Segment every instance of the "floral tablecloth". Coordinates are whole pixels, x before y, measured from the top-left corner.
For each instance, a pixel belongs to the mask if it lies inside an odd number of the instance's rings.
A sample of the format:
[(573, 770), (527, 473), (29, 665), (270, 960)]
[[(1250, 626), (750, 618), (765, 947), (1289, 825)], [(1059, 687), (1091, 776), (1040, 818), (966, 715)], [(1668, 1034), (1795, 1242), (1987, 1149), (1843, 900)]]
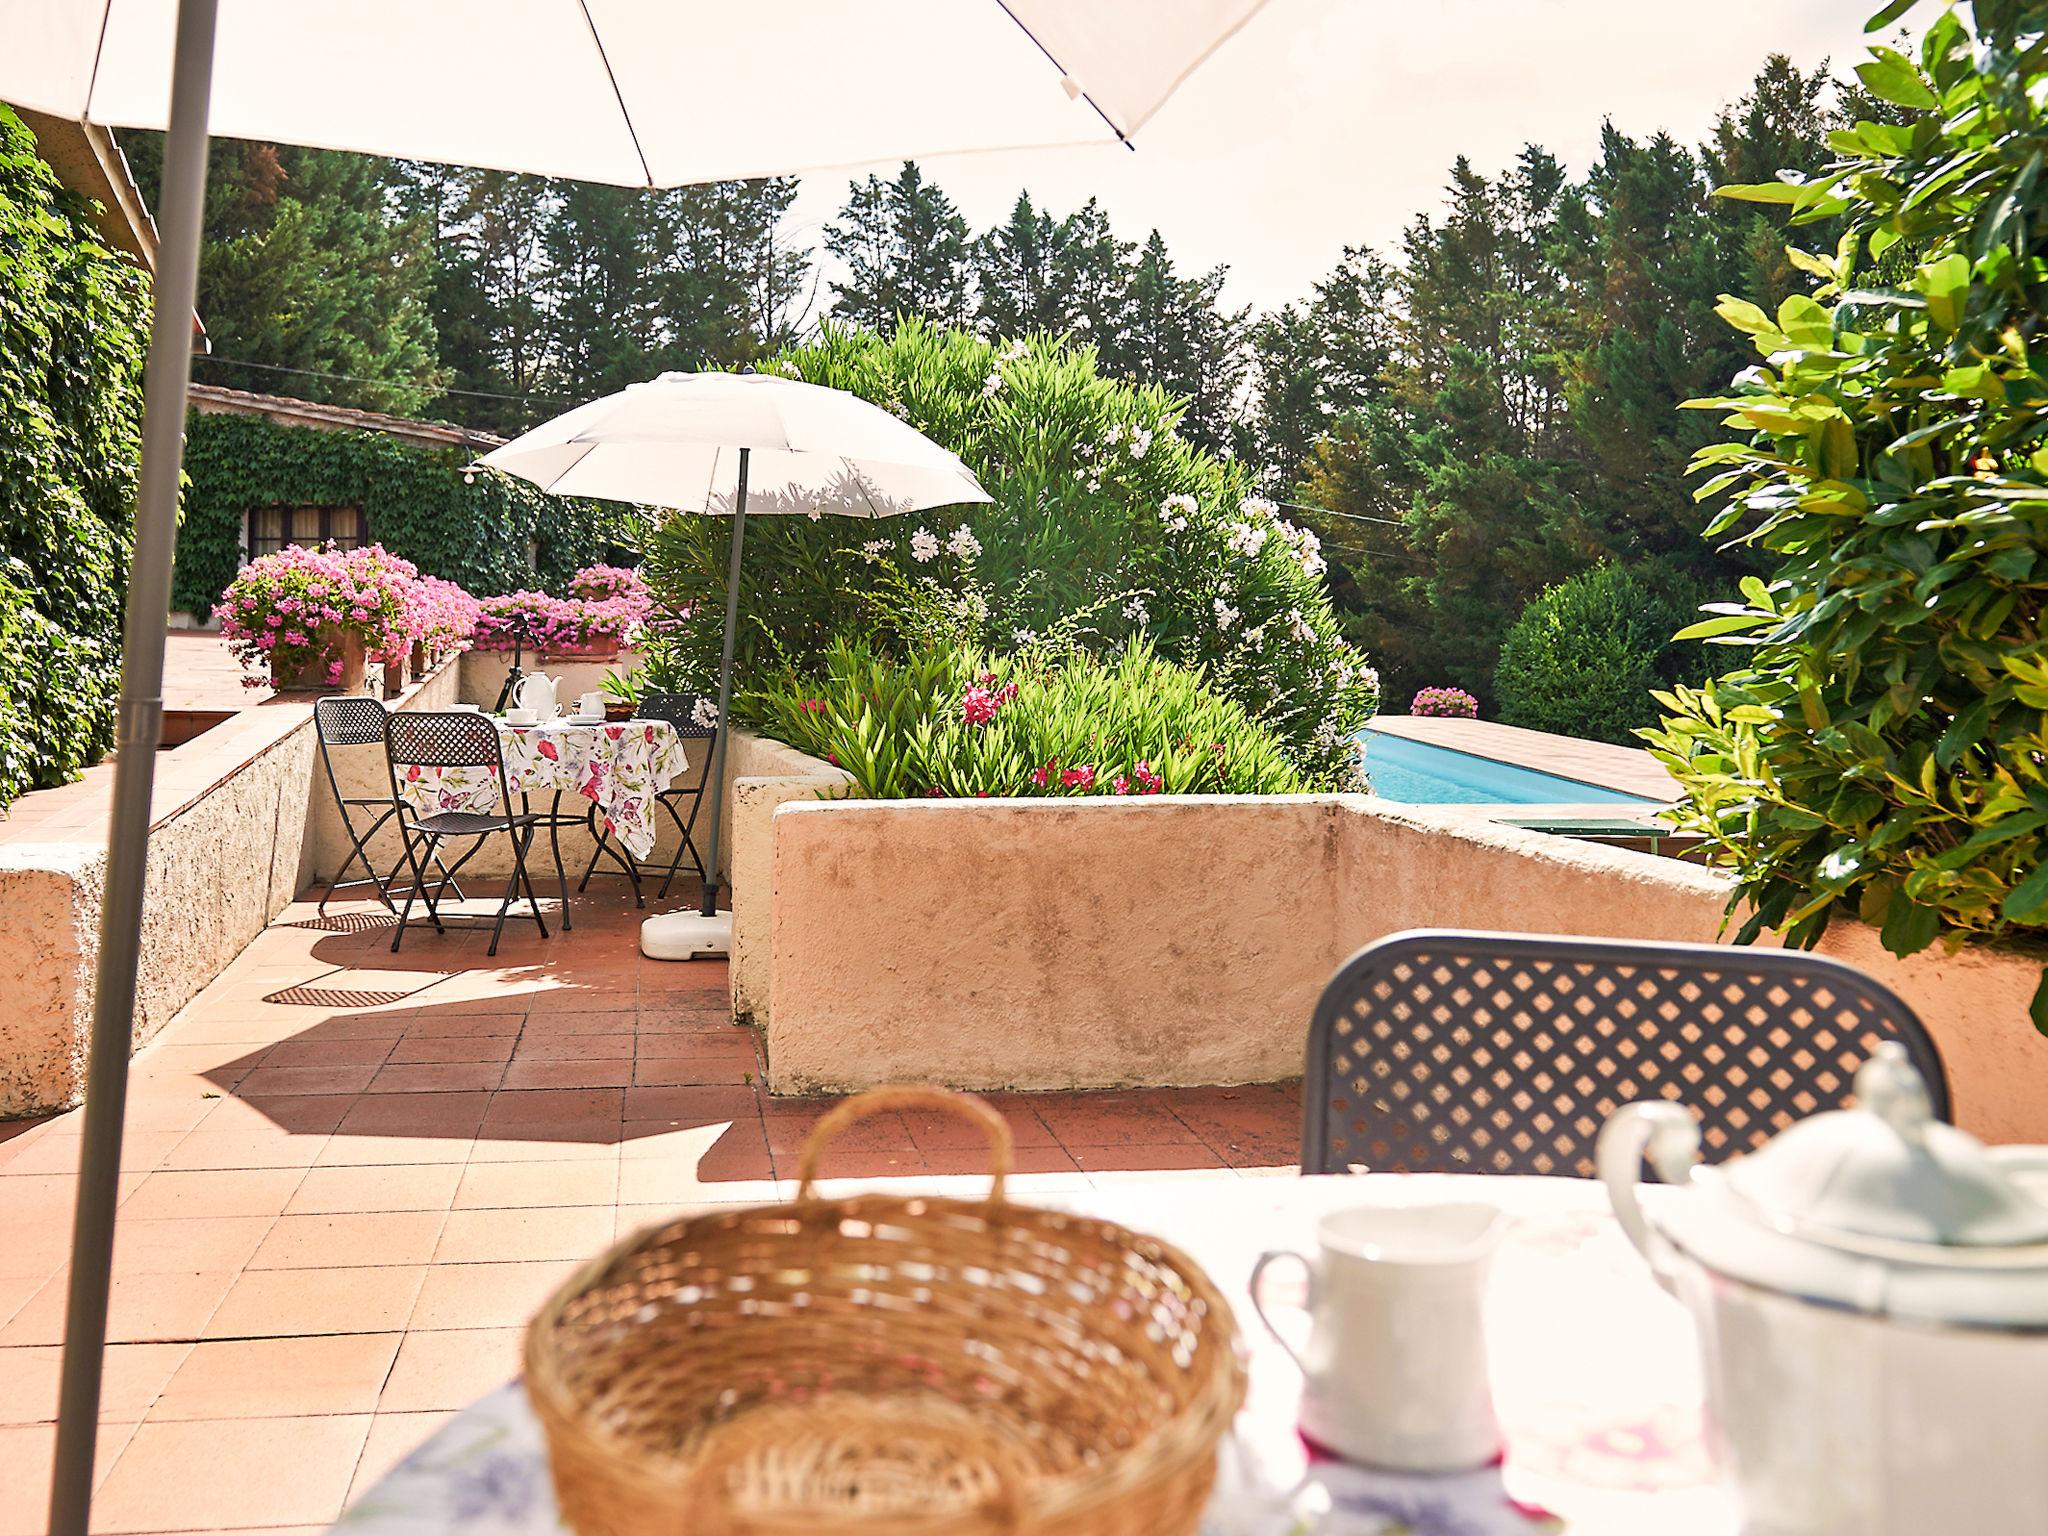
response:
[[(647, 859), (655, 846), (654, 796), (689, 767), (675, 727), (664, 721), (633, 720), (621, 723), (577, 724), (559, 721), (533, 726), (498, 725), (512, 794), (572, 793), (592, 802), (612, 832), (636, 860)], [(495, 770), (488, 768), (437, 768), (412, 766), (399, 773), (399, 795), (420, 815), (452, 810), (494, 812), (500, 805)]]
[[(1218, 1485), (1201, 1536), (1733, 1536), (1739, 1525), (1734, 1503), (1710, 1469), (1704, 1447), (1697, 1353), (1687, 1316), (1654, 1283), (1609, 1216), (1598, 1185), (1588, 1181), (1460, 1176), (1378, 1176), (1348, 1179), (1245, 1178), (1223, 1173), (1028, 1199), (1109, 1217), (1172, 1240), (1200, 1262), (1232, 1298), (1252, 1354), (1248, 1404), (1220, 1453)], [(1313, 1220), (1326, 1209), (1377, 1200), (1397, 1203), (1438, 1199), (1486, 1200), (1517, 1218), (1491, 1272), (1487, 1320), (1493, 1387), (1509, 1450), (1502, 1465), (1456, 1476), (1404, 1476), (1347, 1464), (1312, 1452), (1294, 1427), (1300, 1376), (1253, 1315), (1245, 1290), (1253, 1261), (1268, 1246), (1311, 1247)], [(362, 1497), (336, 1529), (343, 1536), (560, 1536), (542, 1437), (520, 1384), (513, 1381), (467, 1409)]]

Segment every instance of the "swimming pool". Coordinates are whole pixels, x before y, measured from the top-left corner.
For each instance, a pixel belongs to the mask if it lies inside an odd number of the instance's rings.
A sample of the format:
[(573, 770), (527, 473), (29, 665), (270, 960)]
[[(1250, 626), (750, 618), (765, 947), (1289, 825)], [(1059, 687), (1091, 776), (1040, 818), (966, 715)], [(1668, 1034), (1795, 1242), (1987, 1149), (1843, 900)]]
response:
[(1651, 799), (1367, 728), (1360, 737), (1366, 748), (1366, 767), (1375, 793), (1391, 800), (1413, 804), (1608, 804), (1646, 807), (1659, 803)]

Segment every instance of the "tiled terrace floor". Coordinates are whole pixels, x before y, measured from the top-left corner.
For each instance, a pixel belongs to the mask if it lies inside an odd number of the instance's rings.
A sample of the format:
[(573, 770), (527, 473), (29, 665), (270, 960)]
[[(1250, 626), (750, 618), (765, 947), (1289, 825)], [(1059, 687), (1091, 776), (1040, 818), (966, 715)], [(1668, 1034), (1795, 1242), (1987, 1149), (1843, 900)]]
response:
[[(391, 957), (388, 925), (366, 907), (334, 908), (324, 926), (304, 903), (267, 931), (135, 1061), (127, 1127), (95, 1526), (109, 1532), (318, 1529), (457, 1409), (516, 1372), (520, 1327), (550, 1287), (619, 1234), (695, 1203), (775, 1198), (791, 1189), (801, 1142), (829, 1101), (778, 1101), (763, 1095), (753, 1037), (726, 1022), (724, 966), (643, 961), (635, 948), (639, 915), (608, 886), (577, 901), (575, 933), (540, 941), (530, 925), (512, 925), (493, 960), (480, 932), (420, 933)], [(32, 1125), (0, 1125), (0, 1536), (42, 1534), (81, 1116), (70, 1114)], [(1297, 1158), (1298, 1094), (1290, 1087), (997, 1096), (1016, 1133), (1019, 1192), (1195, 1169), (1283, 1170)], [(891, 1115), (857, 1127), (827, 1162), (830, 1173), (973, 1187), (984, 1162), (973, 1131), (946, 1119)]]

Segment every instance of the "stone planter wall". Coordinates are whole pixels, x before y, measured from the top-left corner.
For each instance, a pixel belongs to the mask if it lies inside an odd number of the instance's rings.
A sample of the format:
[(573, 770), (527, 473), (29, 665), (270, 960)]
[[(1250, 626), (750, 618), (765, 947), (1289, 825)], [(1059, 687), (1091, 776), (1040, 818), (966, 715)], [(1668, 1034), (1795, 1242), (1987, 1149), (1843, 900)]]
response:
[[(1240, 1083), (1298, 1074), (1313, 1002), (1336, 965), (1366, 942), (1406, 928), (1453, 927), (1715, 942), (1726, 890), (1719, 876), (1679, 862), (1351, 796), (980, 801), (819, 802), (814, 796), (781, 805), (772, 815), (768, 1003), (751, 1009), (768, 1036), (770, 1086), (779, 1093), (850, 1089), (903, 1078), (984, 1089)], [(1947, 1061), (1960, 1122), (1989, 1139), (2048, 1141), (2048, 1047), (2026, 1017), (2041, 961), (2012, 953), (1925, 954), (1903, 962), (1883, 953), (1872, 931), (1847, 923), (1823, 947), (1898, 990), (1931, 1027)]]

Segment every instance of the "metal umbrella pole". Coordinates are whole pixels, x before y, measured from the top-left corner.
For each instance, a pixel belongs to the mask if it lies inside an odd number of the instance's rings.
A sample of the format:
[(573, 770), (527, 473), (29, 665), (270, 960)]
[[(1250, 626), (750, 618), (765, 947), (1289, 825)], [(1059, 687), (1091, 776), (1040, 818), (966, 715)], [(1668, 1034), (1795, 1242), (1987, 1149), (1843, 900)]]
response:
[(162, 727), (162, 678), (170, 578), (172, 572), (206, 171), (217, 0), (181, 0), (177, 12), (169, 126), (165, 144), (134, 541), (124, 619), (122, 678), (107, 865), (87, 1071), (80, 1179), (74, 1221), (49, 1522), (50, 1536), (86, 1536), (90, 1514), (120, 1161), (144, 900), (155, 763)]
[(722, 806), (725, 762), (730, 731), (729, 713), (749, 470), (749, 449), (742, 447), (739, 451), (735, 505), (729, 557), (728, 585), (714, 746), (704, 785), (709, 803), (710, 824), (701, 915), (708, 918), (717, 916), (718, 864), (723, 827)]

